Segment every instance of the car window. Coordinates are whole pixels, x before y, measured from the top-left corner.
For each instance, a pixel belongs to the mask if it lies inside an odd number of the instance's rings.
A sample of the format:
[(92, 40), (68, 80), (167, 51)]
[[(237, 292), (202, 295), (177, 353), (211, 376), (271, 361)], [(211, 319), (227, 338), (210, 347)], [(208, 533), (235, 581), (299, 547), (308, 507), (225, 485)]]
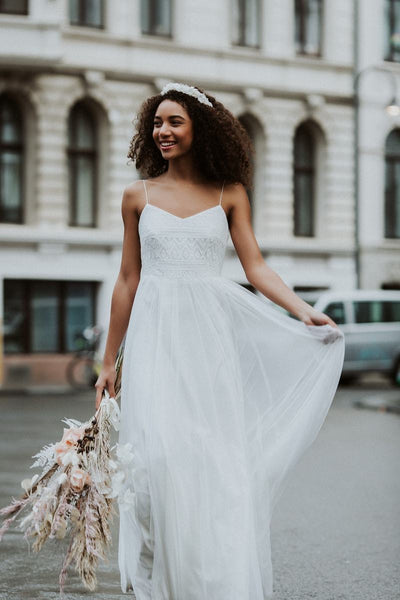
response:
[(337, 325), (345, 324), (345, 311), (343, 302), (333, 302), (328, 304), (326, 308), (322, 311), (335, 321)]
[(395, 301), (387, 303), (390, 305), (391, 317), (391, 321), (400, 322), (400, 301)]
[(392, 322), (400, 322), (400, 301), (356, 301), (354, 305), (355, 323), (369, 323)]

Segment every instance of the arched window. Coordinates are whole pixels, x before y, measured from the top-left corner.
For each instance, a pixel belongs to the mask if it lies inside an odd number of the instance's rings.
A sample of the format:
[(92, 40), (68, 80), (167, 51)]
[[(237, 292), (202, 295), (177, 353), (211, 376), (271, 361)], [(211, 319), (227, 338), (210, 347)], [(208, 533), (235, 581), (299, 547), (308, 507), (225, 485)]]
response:
[(309, 124), (303, 123), (296, 130), (294, 141), (294, 236), (314, 236), (315, 208), (315, 197), (316, 153), (314, 137)]
[(258, 216), (262, 210), (262, 206), (264, 199), (264, 165), (266, 149), (266, 141), (263, 124), (251, 113), (245, 113), (239, 117), (239, 120), (247, 132), (253, 145), (254, 152), (251, 157), (253, 174), (252, 183), (252, 189), (248, 189), (247, 192), (251, 206), (253, 222), (257, 225)]
[(85, 103), (79, 102), (72, 108), (69, 119), (69, 145), (68, 149), (69, 163), (70, 209), (70, 225), (91, 227), (95, 227), (96, 209), (97, 149), (96, 123), (92, 112)]
[(21, 111), (15, 101), (10, 97), (4, 95), (0, 97), (0, 221), (6, 223), (21, 223), (23, 219), (23, 121)]
[(386, 153), (385, 194), (385, 238), (400, 238), (400, 130), (396, 129), (389, 134), (386, 141)]

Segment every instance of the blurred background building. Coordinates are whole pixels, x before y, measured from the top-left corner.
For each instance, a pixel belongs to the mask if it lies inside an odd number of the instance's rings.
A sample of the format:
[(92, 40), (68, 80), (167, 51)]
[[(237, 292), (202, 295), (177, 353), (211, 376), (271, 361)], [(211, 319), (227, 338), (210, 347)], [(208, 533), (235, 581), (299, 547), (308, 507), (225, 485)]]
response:
[(359, 262), (358, 268), (360, 288), (400, 289), (400, 119), (399, 96), (400, 70), (400, 0), (363, 0), (356, 3), (357, 15), (355, 70), (357, 74), (355, 89), (356, 95), (356, 105), (359, 109), (357, 142), (358, 152), (358, 191), (355, 195), (358, 232), (356, 242), (358, 246)]
[[(254, 189), (250, 194), (256, 235), (266, 260), (297, 292), (312, 300), (321, 290), (400, 286), (400, 117), (385, 110), (400, 72), (400, 0), (383, 0), (153, 0), (0, 0), (0, 314), (4, 322), (4, 384), (61, 382), (77, 334), (90, 323), (107, 328), (112, 290), (119, 269), (122, 235), (120, 204), (124, 187), (139, 176), (126, 157), (135, 114), (144, 98), (159, 91), (166, 81), (176, 81), (198, 85), (221, 100), (244, 124), (255, 144)], [(244, 274), (231, 246), (227, 255), (224, 275), (246, 285)], [(355, 72), (365, 70), (355, 86)]]

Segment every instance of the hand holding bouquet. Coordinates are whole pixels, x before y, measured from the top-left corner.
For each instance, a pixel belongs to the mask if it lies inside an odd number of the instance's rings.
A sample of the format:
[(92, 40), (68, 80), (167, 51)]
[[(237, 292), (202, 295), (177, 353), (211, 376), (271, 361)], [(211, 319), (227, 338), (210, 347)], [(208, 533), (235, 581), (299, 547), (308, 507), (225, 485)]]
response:
[[(85, 587), (94, 591), (96, 584), (96, 570), (99, 558), (105, 558), (105, 552), (111, 541), (110, 525), (113, 509), (113, 498), (117, 497), (125, 504), (133, 504), (135, 495), (128, 485), (128, 472), (134, 459), (129, 447), (110, 447), (111, 426), (117, 431), (119, 423), (119, 408), (115, 398), (111, 398), (105, 389), (102, 401), (94, 416), (84, 424), (68, 418), (64, 420), (67, 426), (59, 443), (47, 445), (35, 456), (36, 460), (32, 467), (42, 467), (42, 473), (22, 482), (25, 492), (20, 499), (14, 499), (10, 505), (0, 510), (4, 521), (0, 531), (0, 540), (12, 523), (18, 518), (27, 539), (32, 539), (34, 550), (39, 551), (48, 538), (64, 539), (67, 535), (70, 540), (59, 577), (61, 592), (64, 586), (68, 565), (74, 561)], [(121, 351), (116, 362), (117, 377), (115, 384), (116, 399), (119, 397), (122, 362)], [(112, 457), (112, 450), (116, 450), (114, 461)]]

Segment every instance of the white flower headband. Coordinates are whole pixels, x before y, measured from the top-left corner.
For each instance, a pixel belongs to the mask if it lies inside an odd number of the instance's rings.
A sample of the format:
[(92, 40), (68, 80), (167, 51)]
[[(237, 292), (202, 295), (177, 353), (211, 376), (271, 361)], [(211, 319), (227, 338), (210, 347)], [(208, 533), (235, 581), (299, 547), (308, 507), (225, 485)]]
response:
[(185, 84), (177, 83), (167, 83), (163, 88), (159, 94), (164, 95), (170, 91), (173, 90), (189, 95), (197, 99), (201, 103), (213, 108), (212, 104), (206, 96), (206, 95), (201, 92), (194, 87)]

